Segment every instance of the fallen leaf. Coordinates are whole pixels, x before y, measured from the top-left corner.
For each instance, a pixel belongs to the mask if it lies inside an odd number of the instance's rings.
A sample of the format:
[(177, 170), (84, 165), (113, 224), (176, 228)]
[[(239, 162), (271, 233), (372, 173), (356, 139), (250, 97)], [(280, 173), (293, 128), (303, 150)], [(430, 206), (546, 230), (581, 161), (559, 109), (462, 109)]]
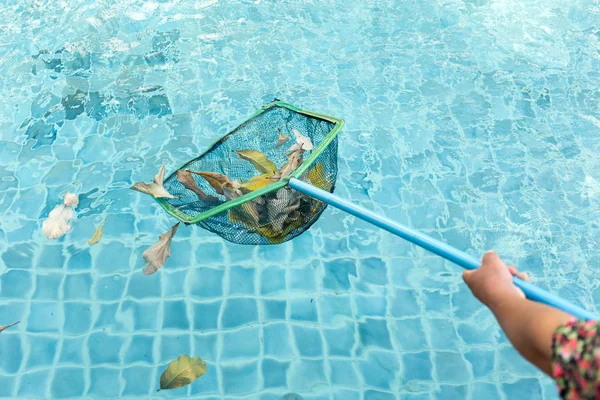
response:
[(242, 196), (243, 195), (242, 191), (238, 188), (234, 187), (233, 184), (229, 183), (225, 183), (222, 187), (223, 193), (229, 200), (234, 199)]
[(251, 162), (256, 169), (262, 174), (274, 174), (277, 170), (276, 165), (272, 162), (262, 153), (258, 151), (254, 150), (240, 150), (242, 151), (235, 151), (239, 158)]
[(298, 151), (296, 150), (307, 151), (312, 150), (314, 147), (312, 142), (310, 138), (301, 134), (298, 130), (292, 128), (292, 133), (293, 131), (296, 141), (296, 143), (289, 148), (288, 151)]
[(298, 166), (301, 162), (301, 150), (296, 150), (288, 156), (288, 161), (283, 165), (278, 174), (279, 178), (281, 179), (285, 178), (291, 174)]
[(209, 201), (213, 202), (215, 201), (219, 201), (219, 199), (213, 196), (208, 195), (198, 187), (198, 186), (190, 171), (188, 170), (177, 170), (177, 177), (178, 181), (184, 185), (187, 189), (193, 192), (198, 196), (200, 200), (205, 201)]
[(214, 188), (217, 193), (222, 195), (224, 194), (223, 189), (223, 185), (227, 184), (233, 184), (230, 180), (226, 175), (214, 172), (201, 172), (189, 171), (193, 174), (196, 174), (201, 176)]
[(49, 214), (47, 219), (42, 223), (42, 231), (47, 238), (53, 240), (58, 239), (69, 231), (71, 227), (69, 223), (73, 216), (73, 207), (76, 207), (78, 203), (77, 195), (67, 193), (63, 199), (63, 203), (55, 207)]
[(322, 162), (318, 162), (308, 173), (307, 177), (311, 184), (317, 187), (327, 191), (331, 190), (332, 186), (331, 182), (328, 181), (324, 166)]
[(146, 265), (143, 271), (145, 276), (153, 274), (165, 264), (167, 258), (171, 255), (171, 241), (177, 230), (179, 225), (179, 222), (171, 227), (169, 231), (163, 234), (159, 235), (159, 240), (156, 242), (142, 254), (142, 256), (146, 263)]
[(272, 183), (275, 181), (270, 174), (265, 174), (263, 175), (255, 176), (246, 181), (241, 183), (241, 188), (249, 192), (259, 189)]
[(160, 381), (160, 390), (173, 389), (180, 388), (189, 384), (207, 372), (206, 363), (198, 357), (191, 358), (186, 355), (181, 355), (178, 359), (170, 363), (161, 376)]
[(279, 148), (280, 147), (284, 144), (288, 142), (290, 139), (290, 137), (284, 134), (282, 133), (284, 132), (279, 131), (279, 137), (276, 143), (275, 148)]
[(89, 245), (94, 245), (98, 243), (101, 240), (103, 228), (105, 222), (102, 222), (98, 228), (96, 230), (92, 237), (88, 242)]
[(17, 322), (12, 323), (8, 325), (0, 326), (0, 333), (7, 329), (8, 328), (9, 328), (18, 324), (21, 321), (17, 321)]
[(130, 189), (151, 195), (155, 198), (175, 198), (177, 197), (172, 195), (163, 187), (164, 180), (165, 168), (165, 164), (164, 162), (156, 176), (155, 174), (153, 183), (138, 182), (131, 186)]
[(258, 205), (253, 201), (249, 201), (238, 206), (230, 209), (229, 218), (231, 222), (238, 222), (245, 226), (249, 230), (254, 232), (259, 226), (259, 216)]
[(294, 192), (285, 188), (282, 188), (277, 191), (276, 197), (267, 200), (267, 206), (268, 218), (274, 231), (281, 231), (284, 225), (288, 220), (289, 215), (296, 211), (300, 206), (299, 197), (294, 194), (298, 192)]

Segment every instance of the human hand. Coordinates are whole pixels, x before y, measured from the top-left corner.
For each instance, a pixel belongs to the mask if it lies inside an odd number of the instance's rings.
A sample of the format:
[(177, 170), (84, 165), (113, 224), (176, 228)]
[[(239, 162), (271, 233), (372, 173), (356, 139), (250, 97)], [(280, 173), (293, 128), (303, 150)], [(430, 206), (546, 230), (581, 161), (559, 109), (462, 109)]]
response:
[(513, 283), (512, 276), (516, 276), (524, 280), (529, 281), (529, 276), (525, 273), (519, 273), (517, 269), (511, 266), (507, 267), (504, 262), (500, 259), (497, 253), (493, 251), (487, 251), (483, 258), (481, 267), (475, 270), (466, 270), (463, 274), (463, 279), (470, 289), (475, 297), (491, 309), (504, 299), (515, 296), (525, 298), (524, 293), (517, 287)]

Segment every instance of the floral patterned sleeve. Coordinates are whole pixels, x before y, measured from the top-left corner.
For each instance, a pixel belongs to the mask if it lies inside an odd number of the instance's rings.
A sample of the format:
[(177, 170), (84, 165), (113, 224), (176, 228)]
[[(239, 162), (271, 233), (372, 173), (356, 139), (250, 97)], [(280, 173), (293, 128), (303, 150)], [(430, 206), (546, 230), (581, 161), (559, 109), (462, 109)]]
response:
[(552, 347), (552, 374), (558, 386), (561, 398), (568, 400), (591, 399), (600, 399), (600, 321), (585, 321), (573, 319), (557, 329), (554, 333)]

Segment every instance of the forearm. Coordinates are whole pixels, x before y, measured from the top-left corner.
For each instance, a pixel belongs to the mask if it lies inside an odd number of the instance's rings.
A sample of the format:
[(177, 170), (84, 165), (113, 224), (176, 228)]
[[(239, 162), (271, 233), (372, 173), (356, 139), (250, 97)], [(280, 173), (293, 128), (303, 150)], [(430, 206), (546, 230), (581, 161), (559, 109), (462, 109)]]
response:
[(553, 333), (559, 326), (567, 322), (572, 316), (557, 309), (513, 295), (508, 295), (493, 304), (490, 304), (490, 308), (510, 341), (523, 357), (549, 375), (551, 374), (551, 366), (552, 352), (551, 347)]

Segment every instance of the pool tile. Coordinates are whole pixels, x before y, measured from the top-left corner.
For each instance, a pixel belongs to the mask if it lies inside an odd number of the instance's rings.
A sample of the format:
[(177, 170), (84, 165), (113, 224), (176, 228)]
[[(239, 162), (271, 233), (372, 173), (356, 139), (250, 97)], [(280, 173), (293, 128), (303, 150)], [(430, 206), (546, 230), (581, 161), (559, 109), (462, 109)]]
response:
[(302, 358), (293, 361), (290, 366), (289, 375), (289, 387), (292, 391), (299, 392), (306, 392), (311, 391), (313, 387), (320, 385), (326, 384), (327, 380), (325, 375), (324, 364), (322, 360), (316, 360), (302, 359)]
[(28, 347), (30, 352), (27, 360), (26, 367), (28, 370), (37, 369), (40, 367), (48, 367), (53, 364), (58, 348), (58, 339), (45, 337), (37, 337), (33, 338), (30, 338)]
[(252, 327), (244, 327), (235, 330), (222, 333), (222, 347), (221, 360), (250, 359), (257, 359), (260, 355), (261, 342), (259, 326), (254, 326)]
[(81, 396), (84, 394), (86, 384), (85, 381), (85, 370), (82, 368), (76, 368), (70, 367), (68, 368), (57, 368), (52, 383), (51, 388), (52, 398), (58, 399), (59, 398), (65, 398)]
[(264, 388), (275, 388), (279, 387), (283, 388), (287, 387), (287, 375), (289, 367), (290, 362), (282, 362), (274, 359), (266, 358), (262, 362), (262, 374), (264, 378)]
[(253, 392), (259, 388), (258, 365), (255, 361), (250, 363), (238, 364), (234, 366), (221, 367), (223, 382), (223, 389), (225, 394), (248, 394)]
[(352, 387), (356, 388), (360, 387), (360, 379), (356, 369), (356, 366), (352, 359), (338, 359), (331, 359), (329, 360), (331, 375), (331, 383), (334, 385), (339, 385), (347, 387)]
[(317, 306), (315, 299), (307, 297), (296, 299), (292, 299), (290, 303), (290, 320), (316, 322), (318, 321)]
[(46, 397), (47, 388), (50, 380), (50, 369), (45, 369), (45, 370), (29, 372), (24, 373), (20, 381), (20, 385), (17, 392), (17, 398), (31, 397), (36, 398), (42, 398)]
[(252, 298), (230, 298), (224, 301), (223, 310), (221, 320), (222, 327), (226, 329), (228, 328), (232, 328), (247, 324), (256, 323), (258, 319), (258, 309), (256, 300)]
[(285, 323), (271, 323), (263, 326), (263, 339), (264, 355), (274, 357), (274, 358), (288, 360), (294, 358), (293, 345), (293, 340), (291, 334), (291, 327)]
[(212, 302), (193, 302), (193, 327), (195, 331), (217, 330), (218, 326), (218, 321), (222, 303), (222, 301), (216, 301)]
[(320, 331), (316, 328), (301, 326), (293, 326), (292, 329), (295, 339), (295, 344), (301, 357), (319, 357), (323, 355), (323, 346)]

